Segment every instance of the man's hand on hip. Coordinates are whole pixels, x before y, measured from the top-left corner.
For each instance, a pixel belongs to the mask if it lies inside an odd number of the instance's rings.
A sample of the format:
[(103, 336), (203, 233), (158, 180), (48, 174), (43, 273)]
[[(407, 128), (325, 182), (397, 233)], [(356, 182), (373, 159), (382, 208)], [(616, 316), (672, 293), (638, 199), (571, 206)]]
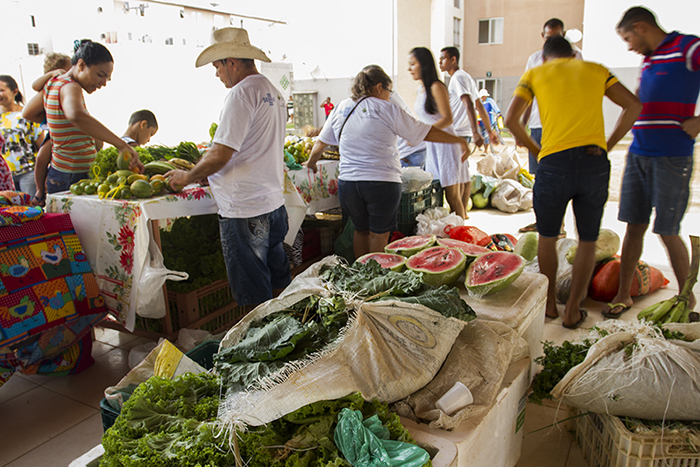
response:
[(696, 116), (690, 118), (686, 120), (681, 124), (681, 128), (692, 138), (695, 139), (700, 133), (700, 116)]

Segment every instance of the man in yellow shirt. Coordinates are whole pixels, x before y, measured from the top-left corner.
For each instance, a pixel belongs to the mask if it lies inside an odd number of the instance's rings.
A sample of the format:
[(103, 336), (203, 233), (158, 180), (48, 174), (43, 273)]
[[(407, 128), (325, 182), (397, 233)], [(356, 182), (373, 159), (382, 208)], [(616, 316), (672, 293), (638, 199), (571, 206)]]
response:
[[(538, 163), (533, 201), (539, 238), (538, 259), (541, 272), (546, 275), (549, 281), (547, 296), (546, 315), (551, 318), (558, 318), (555, 295), (557, 266), (556, 244), (568, 202), (572, 201), (579, 239), (578, 251), (573, 267), (570, 297), (566, 305), (563, 321), (565, 327), (575, 329), (587, 318), (587, 312), (578, 306), (585, 295), (595, 264), (595, 246), (608, 193), (610, 166), (607, 153), (632, 127), (641, 110), (641, 105), (637, 97), (626, 88), (602, 65), (575, 59), (572, 47), (564, 37), (558, 35), (548, 38), (543, 47), (544, 65), (526, 71), (521, 78), (505, 117), (505, 123), (516, 139), (538, 157)], [(522, 115), (535, 97), (538, 101), (543, 130), (541, 147), (529, 136), (522, 123)], [(623, 108), (613, 132), (606, 142), (602, 106), (604, 95)]]

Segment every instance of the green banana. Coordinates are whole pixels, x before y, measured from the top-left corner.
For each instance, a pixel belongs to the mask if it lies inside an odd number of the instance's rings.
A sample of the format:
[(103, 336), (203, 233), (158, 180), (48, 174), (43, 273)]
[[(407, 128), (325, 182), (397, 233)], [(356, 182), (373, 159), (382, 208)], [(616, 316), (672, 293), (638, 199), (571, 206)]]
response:
[(638, 313), (637, 318), (640, 321), (644, 319), (649, 320), (649, 319), (657, 309), (661, 306), (663, 302), (658, 302), (654, 304), (647, 307)]
[(672, 298), (664, 301), (660, 303), (660, 305), (648, 319), (654, 323), (660, 323), (664, 319), (671, 309), (675, 303), (676, 299), (675, 296)]
[(687, 306), (687, 301), (683, 299), (678, 299), (671, 310), (668, 315), (668, 322), (673, 323), (680, 322), (681, 317), (683, 314)]
[(178, 169), (177, 167), (169, 162), (159, 160), (157, 161), (150, 162), (144, 165), (144, 173), (152, 175), (159, 174), (164, 174), (172, 170)]

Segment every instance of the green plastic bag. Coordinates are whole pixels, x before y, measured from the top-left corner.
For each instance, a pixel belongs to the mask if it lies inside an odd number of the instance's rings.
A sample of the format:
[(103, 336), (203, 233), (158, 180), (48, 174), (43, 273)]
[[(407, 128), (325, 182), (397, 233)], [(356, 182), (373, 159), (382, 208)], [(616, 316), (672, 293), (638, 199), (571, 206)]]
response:
[(291, 154), (286, 150), (284, 150), (284, 156), (285, 162), (289, 170), (300, 170), (304, 167), (302, 165), (296, 162), (296, 160), (292, 154)]
[(353, 239), (355, 230), (351, 219), (349, 217), (343, 232), (334, 242), (334, 250), (335, 254), (344, 258), (351, 264), (355, 261), (353, 245)]
[(420, 447), (412, 444), (391, 440), (388, 429), (383, 426), (377, 415), (370, 417), (363, 421), (362, 411), (345, 408), (339, 414), (334, 436), (335, 444), (349, 463), (355, 467), (387, 467), (391, 466), (414, 467), (420, 467), (426, 464), (430, 459), (428, 453)]

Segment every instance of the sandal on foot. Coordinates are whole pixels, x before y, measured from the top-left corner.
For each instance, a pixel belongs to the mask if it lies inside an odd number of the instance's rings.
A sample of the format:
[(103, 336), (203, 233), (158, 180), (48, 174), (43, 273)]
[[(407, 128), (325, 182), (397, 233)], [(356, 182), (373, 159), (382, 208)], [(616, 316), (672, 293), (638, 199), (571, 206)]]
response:
[(573, 324), (569, 325), (565, 324), (567, 323), (562, 323), (563, 326), (568, 329), (576, 329), (584, 322), (588, 315), (587, 311), (583, 309), (578, 310), (580, 311), (581, 317), (579, 321)]
[(624, 313), (630, 309), (631, 307), (623, 303), (608, 303), (607, 305), (608, 309), (601, 311), (602, 316), (608, 319), (616, 319), (620, 317)]
[(523, 233), (528, 232), (537, 232), (537, 228), (536, 223), (533, 223), (519, 229), (519, 232)]

